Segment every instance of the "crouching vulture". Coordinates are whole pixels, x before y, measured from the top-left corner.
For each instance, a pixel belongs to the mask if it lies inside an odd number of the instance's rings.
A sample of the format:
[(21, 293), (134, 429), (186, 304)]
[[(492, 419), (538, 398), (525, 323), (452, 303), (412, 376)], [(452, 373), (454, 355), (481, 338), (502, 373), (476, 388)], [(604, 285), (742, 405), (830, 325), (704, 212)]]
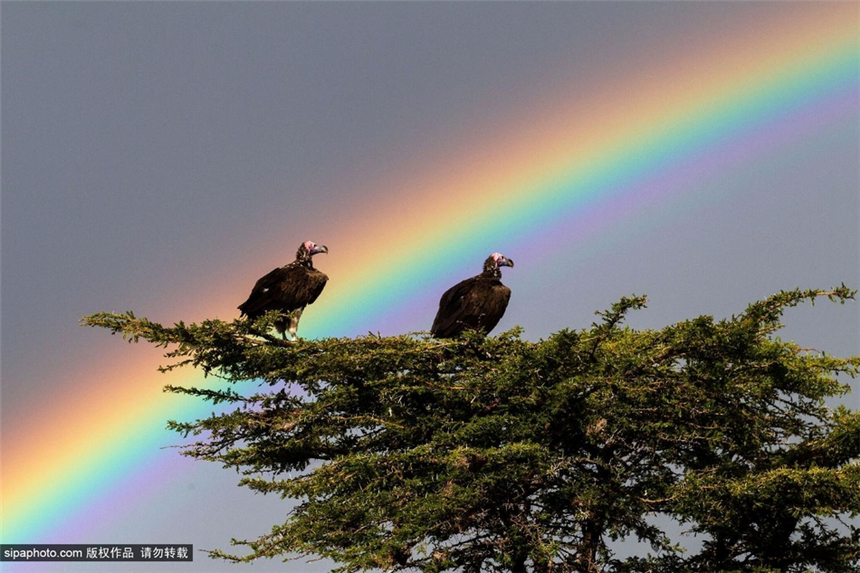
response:
[(506, 310), (511, 294), (510, 289), (501, 283), (501, 266), (514, 267), (513, 261), (498, 253), (494, 253), (485, 260), (482, 273), (459, 283), (447, 290), (441, 297), (439, 308), (431, 329), (431, 336), (438, 338), (450, 338), (455, 337), (465, 330), (470, 329), (481, 330), (488, 333), (496, 326)]
[(247, 300), (238, 307), (242, 314), (253, 320), (269, 311), (279, 310), (285, 316), (275, 322), (275, 327), (285, 340), (287, 330), (292, 340), (297, 338), (296, 333), (301, 315), (305, 307), (316, 300), (324, 288), (329, 277), (313, 267), (312, 256), (319, 253), (329, 253), (325, 245), (317, 245), (311, 241), (306, 241), (298, 248), (295, 261), (284, 266), (273, 270), (258, 280), (254, 286)]

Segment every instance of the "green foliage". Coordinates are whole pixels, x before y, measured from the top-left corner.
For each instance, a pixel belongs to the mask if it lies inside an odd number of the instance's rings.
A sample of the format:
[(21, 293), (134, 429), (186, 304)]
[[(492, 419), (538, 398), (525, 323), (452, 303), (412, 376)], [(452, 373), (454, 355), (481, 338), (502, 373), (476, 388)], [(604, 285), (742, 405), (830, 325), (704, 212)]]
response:
[[(277, 313), (256, 320), (164, 326), (128, 314), (93, 314), (82, 322), (170, 348), (168, 369), (187, 364), (226, 380), (221, 390), (167, 386), (166, 390), (232, 406), (227, 412), (191, 422), (170, 422), (170, 428), (198, 439), (184, 446), (183, 454), (241, 470), (245, 487), (299, 501), (285, 521), (257, 539), (233, 543), (248, 548), (245, 556), (213, 551), (213, 556), (240, 561), (318, 556), (334, 559), (344, 571), (417, 569), (423, 571), (797, 571), (856, 571), (860, 560), (860, 414), (843, 408), (829, 409), (825, 400), (848, 391), (840, 375), (854, 377), (860, 369), (860, 357), (836, 358), (773, 338), (785, 309), (823, 296), (842, 302), (855, 296), (844, 286), (832, 291), (786, 291), (749, 306), (742, 314), (719, 322), (706, 315), (657, 330), (637, 331), (622, 325), (626, 314), (645, 305), (644, 297), (624, 298), (587, 329), (561, 331), (540, 342), (523, 341), (517, 328), (494, 338), (468, 332), (460, 339), (439, 341), (420, 335), (284, 342), (265, 334)], [(704, 542), (688, 553), (673, 543), (654, 517), (682, 524)], [(621, 559), (613, 554), (611, 541), (636, 538), (651, 548), (647, 554)]]

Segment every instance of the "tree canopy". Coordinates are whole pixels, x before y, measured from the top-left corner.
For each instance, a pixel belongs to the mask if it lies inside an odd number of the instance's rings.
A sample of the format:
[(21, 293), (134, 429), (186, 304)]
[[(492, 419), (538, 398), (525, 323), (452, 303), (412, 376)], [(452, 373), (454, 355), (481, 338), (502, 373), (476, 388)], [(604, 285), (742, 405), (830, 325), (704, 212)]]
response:
[[(845, 381), (860, 372), (860, 357), (838, 358), (776, 337), (784, 309), (825, 296), (842, 303), (856, 295), (844, 286), (828, 291), (786, 291), (754, 303), (728, 320), (703, 316), (654, 330), (635, 330), (623, 324), (626, 314), (645, 305), (645, 297), (622, 298), (587, 328), (562, 330), (538, 342), (525, 341), (517, 328), (493, 338), (467, 331), (461, 338), (440, 341), (418, 334), (282, 342), (266, 333), (278, 316), (164, 326), (133, 314), (98, 313), (84, 318), (81, 323), (167, 347), (165, 370), (187, 365), (224, 380), (218, 387), (168, 387), (164, 390), (227, 405), (224, 412), (202, 419), (167, 423), (186, 439), (182, 454), (240, 470), (244, 487), (298, 501), (282, 522), (257, 539), (233, 542), (240, 552), (211, 551), (213, 557), (241, 561), (322, 557), (333, 559), (342, 571), (364, 570), (589, 572), (702, 571), (856, 571), (860, 562), (860, 413), (831, 403), (850, 389)], [(698, 540), (685, 550), (666, 530), (666, 523), (679, 524)], [(640, 554), (620, 555), (616, 541), (639, 540)]]

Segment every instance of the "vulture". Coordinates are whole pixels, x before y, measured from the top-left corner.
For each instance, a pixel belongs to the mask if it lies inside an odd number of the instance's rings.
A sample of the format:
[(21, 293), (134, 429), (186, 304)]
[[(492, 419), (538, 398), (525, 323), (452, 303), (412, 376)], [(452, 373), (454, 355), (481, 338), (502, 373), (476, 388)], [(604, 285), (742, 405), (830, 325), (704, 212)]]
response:
[(486, 260), (481, 274), (460, 282), (446, 291), (441, 298), (438, 311), (431, 329), (431, 336), (438, 338), (454, 338), (466, 329), (482, 330), (487, 334), (495, 327), (504, 314), (511, 295), (510, 289), (501, 283), (501, 266), (514, 267), (513, 261), (498, 253), (493, 253)]
[(275, 322), (275, 327), (285, 340), (287, 330), (292, 340), (297, 339), (296, 332), (301, 315), (305, 307), (316, 300), (324, 288), (329, 277), (313, 267), (312, 256), (319, 253), (329, 253), (325, 245), (317, 245), (311, 241), (306, 241), (300, 245), (296, 254), (296, 260), (282, 267), (274, 269), (256, 282), (247, 300), (238, 307), (242, 315), (254, 320), (268, 311), (280, 311), (285, 316)]

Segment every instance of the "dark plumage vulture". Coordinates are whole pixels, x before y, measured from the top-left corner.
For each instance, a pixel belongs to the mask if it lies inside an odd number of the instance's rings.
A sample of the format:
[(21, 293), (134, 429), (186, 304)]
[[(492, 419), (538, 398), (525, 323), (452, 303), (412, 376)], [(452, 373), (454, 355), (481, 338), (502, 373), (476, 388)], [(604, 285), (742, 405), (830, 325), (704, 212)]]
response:
[(501, 283), (501, 266), (513, 267), (514, 263), (499, 253), (494, 253), (485, 260), (482, 273), (459, 283), (447, 290), (441, 297), (439, 308), (431, 329), (431, 335), (437, 338), (453, 338), (468, 329), (482, 330), (487, 334), (496, 326), (506, 310), (511, 294), (510, 289)]
[(312, 260), (314, 254), (329, 252), (325, 245), (317, 245), (311, 241), (306, 241), (298, 248), (295, 261), (287, 265), (273, 270), (258, 280), (254, 286), (248, 299), (237, 308), (252, 320), (267, 312), (276, 310), (284, 313), (284, 318), (275, 322), (275, 327), (285, 340), (287, 330), (294, 341), (299, 320), (305, 307), (316, 300), (324, 288), (328, 278), (325, 274), (314, 268)]

